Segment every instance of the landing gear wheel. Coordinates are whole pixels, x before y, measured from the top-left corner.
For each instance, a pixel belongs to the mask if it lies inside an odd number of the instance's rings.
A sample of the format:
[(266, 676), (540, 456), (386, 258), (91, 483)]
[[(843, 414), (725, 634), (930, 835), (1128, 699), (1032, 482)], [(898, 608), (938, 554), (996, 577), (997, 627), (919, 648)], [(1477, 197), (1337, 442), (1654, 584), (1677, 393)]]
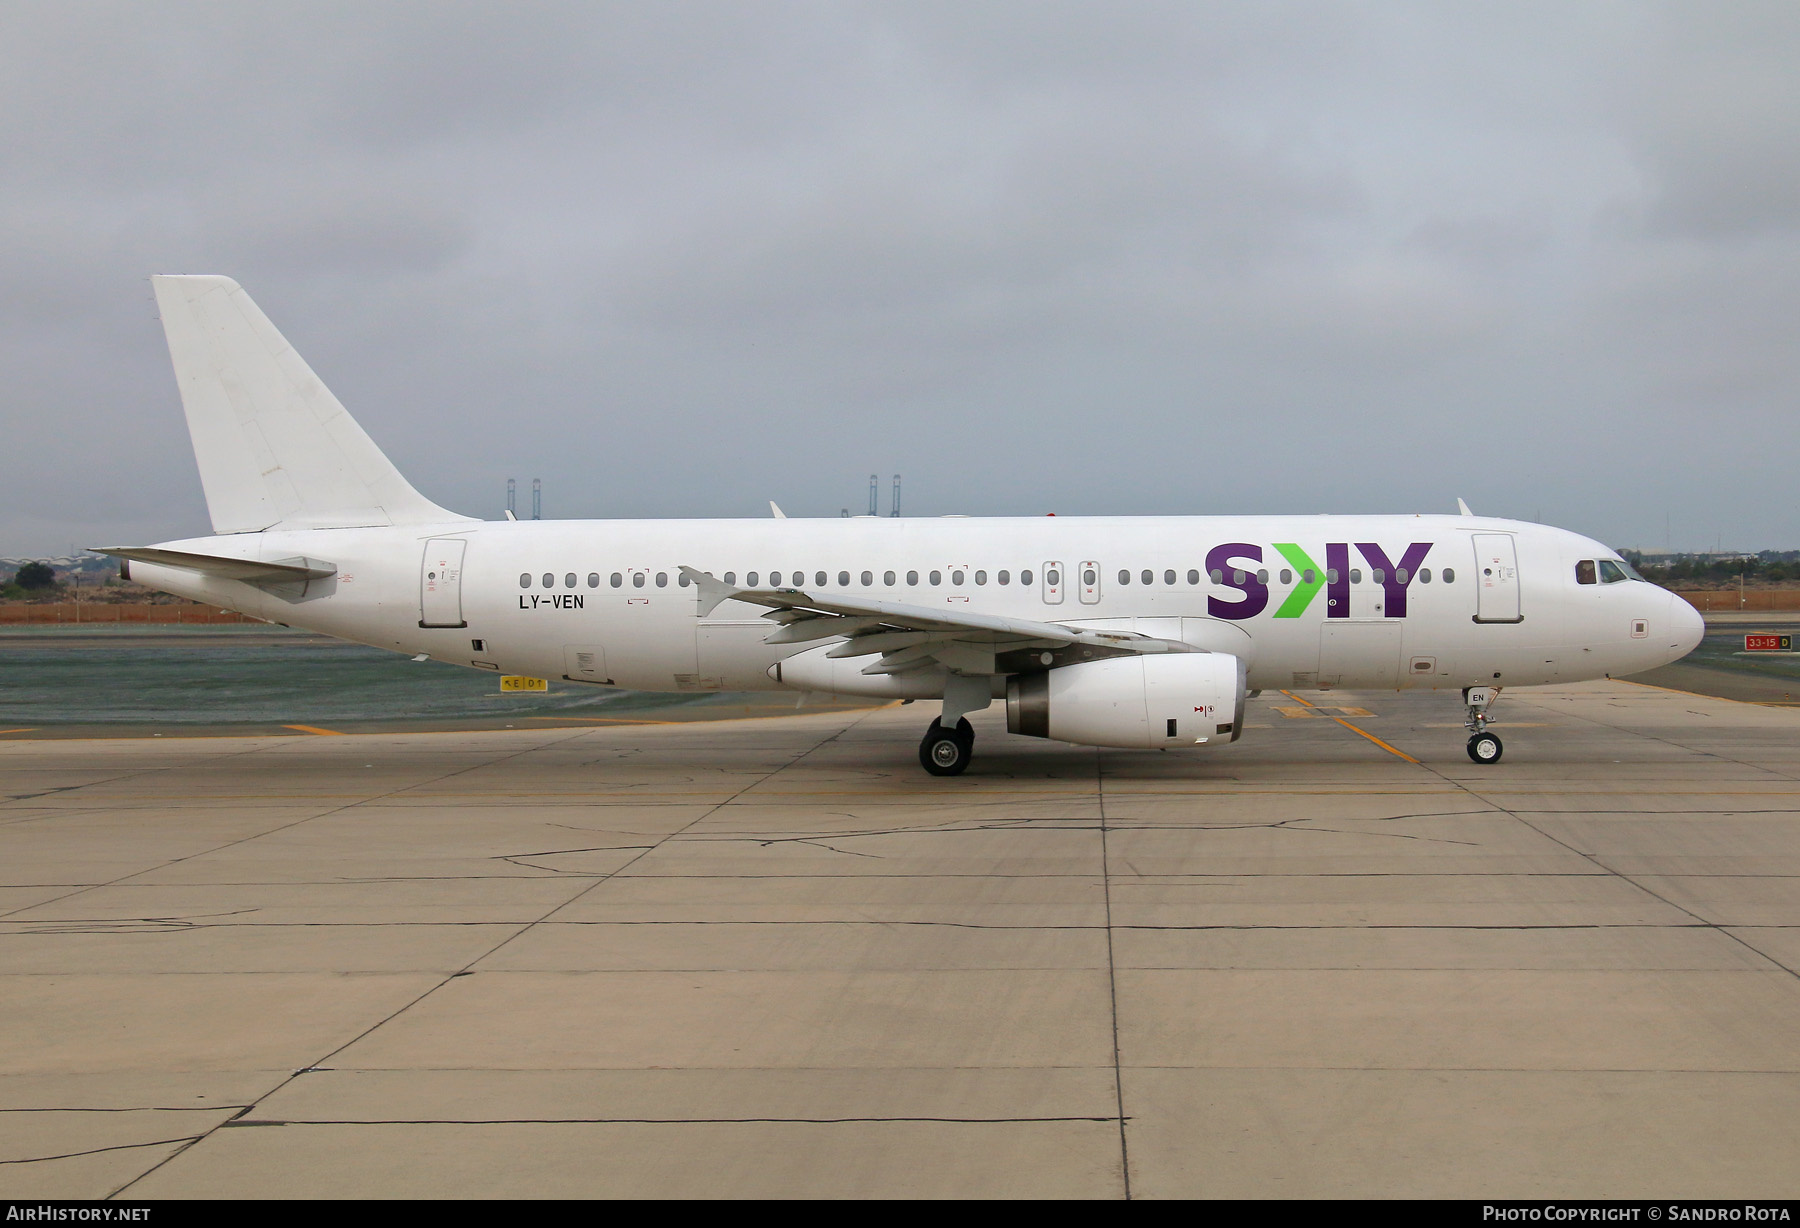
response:
[(928, 773), (939, 776), (950, 776), (960, 774), (966, 769), (971, 759), (974, 737), (972, 729), (966, 719), (959, 719), (954, 729), (946, 730), (936, 719), (929, 727), (919, 749), (920, 762)]
[(1467, 753), (1474, 762), (1485, 765), (1496, 763), (1501, 759), (1503, 748), (1501, 740), (1491, 732), (1483, 732), (1470, 737), (1467, 746)]

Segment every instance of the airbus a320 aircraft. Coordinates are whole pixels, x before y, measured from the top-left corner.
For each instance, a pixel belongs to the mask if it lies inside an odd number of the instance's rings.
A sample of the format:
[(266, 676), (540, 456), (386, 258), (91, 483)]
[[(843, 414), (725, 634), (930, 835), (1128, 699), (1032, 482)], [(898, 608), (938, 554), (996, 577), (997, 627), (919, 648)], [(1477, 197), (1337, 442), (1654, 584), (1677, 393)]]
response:
[(1503, 749), (1489, 725), (1489, 705), (1502, 687), (1587, 680), (1644, 670), (1681, 658), (1700, 641), (1703, 621), (1688, 603), (1640, 579), (1615, 551), (1571, 532), (1528, 523), (1463, 515), (1137, 518), (875, 518), (666, 521), (478, 521), (437, 507), (409, 484), (236, 283), (220, 276), (159, 276), (153, 282), (214, 530), (214, 536), (113, 550), (137, 582), (276, 623), (481, 670), (651, 691), (788, 690), (943, 702), (918, 752), (927, 772), (953, 776), (969, 765), (974, 740), (966, 715), (1004, 699), (1009, 732), (1087, 745), (1168, 749), (1222, 746), (1242, 735), (1246, 698), (1262, 688), (1442, 689), (1462, 692), (1472, 760), (1493, 764)]

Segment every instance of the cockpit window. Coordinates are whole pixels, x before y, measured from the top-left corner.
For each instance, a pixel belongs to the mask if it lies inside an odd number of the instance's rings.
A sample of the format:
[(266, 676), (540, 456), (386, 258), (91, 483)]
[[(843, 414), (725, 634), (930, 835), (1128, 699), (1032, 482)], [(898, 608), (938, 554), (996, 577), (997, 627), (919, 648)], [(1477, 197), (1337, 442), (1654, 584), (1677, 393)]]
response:
[(1602, 583), (1610, 584), (1627, 581), (1629, 577), (1621, 563), (1608, 559), (1599, 560), (1599, 568)]
[(1592, 585), (1597, 583), (1596, 564), (1594, 560), (1584, 560), (1577, 562), (1575, 570), (1578, 584), (1585, 585)]
[(1621, 559), (1613, 561), (1625, 574), (1629, 579), (1642, 582), (1649, 583), (1629, 562)]

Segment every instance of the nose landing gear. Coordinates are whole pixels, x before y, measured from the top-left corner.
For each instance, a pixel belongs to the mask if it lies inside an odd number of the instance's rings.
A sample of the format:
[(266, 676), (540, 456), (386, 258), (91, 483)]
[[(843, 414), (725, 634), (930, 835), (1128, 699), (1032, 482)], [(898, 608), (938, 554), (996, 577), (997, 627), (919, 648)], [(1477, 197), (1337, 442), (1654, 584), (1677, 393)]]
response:
[(970, 763), (974, 738), (972, 728), (966, 719), (958, 718), (954, 727), (946, 729), (939, 720), (934, 720), (922, 740), (919, 751), (920, 762), (928, 773), (938, 776), (950, 776), (961, 774)]
[(1467, 716), (1464, 724), (1471, 734), (1467, 744), (1467, 753), (1473, 762), (1484, 765), (1498, 763), (1503, 753), (1503, 745), (1499, 737), (1488, 731), (1487, 726), (1491, 719), (1487, 711), (1498, 695), (1500, 687), (1470, 687), (1463, 690)]

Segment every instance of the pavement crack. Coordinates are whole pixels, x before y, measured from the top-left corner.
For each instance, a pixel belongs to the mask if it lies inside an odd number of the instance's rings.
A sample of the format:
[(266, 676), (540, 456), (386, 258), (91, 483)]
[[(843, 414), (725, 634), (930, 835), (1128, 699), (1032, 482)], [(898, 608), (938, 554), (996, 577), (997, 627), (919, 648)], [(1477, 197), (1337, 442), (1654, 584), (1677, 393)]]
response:
[(29, 1164), (152, 1147), (181, 1144), (193, 1144), (205, 1135), (194, 1135), (117, 1145), (49, 1155), (15, 1159), (0, 1159), (0, 1165)]

